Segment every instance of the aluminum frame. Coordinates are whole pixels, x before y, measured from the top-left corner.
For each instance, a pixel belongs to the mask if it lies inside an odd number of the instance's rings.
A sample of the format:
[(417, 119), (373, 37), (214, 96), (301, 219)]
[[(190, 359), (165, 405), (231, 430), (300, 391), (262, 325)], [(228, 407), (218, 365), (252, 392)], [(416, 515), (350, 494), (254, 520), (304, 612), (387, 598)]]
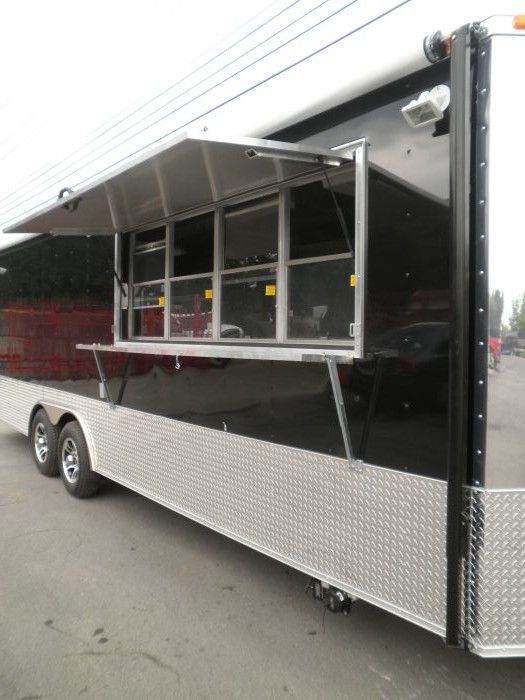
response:
[[(355, 203), (355, 249), (354, 253), (356, 282), (354, 306), (353, 339), (313, 339), (288, 337), (288, 271), (291, 266), (353, 257), (350, 253), (345, 253), (293, 260), (289, 259), (290, 188), (322, 180), (323, 172), (303, 174), (280, 183), (231, 197), (210, 206), (203, 207), (169, 218), (163, 222), (166, 227), (166, 244), (165, 279), (140, 283), (144, 285), (165, 282), (164, 336), (146, 337), (134, 335), (133, 304), (128, 302), (128, 336), (130, 341), (143, 343), (164, 341), (170, 344), (182, 346), (177, 352), (166, 353), (179, 355), (204, 351), (202, 345), (223, 345), (223, 351), (212, 355), (206, 350), (206, 357), (234, 357), (222, 354), (228, 346), (236, 357), (253, 358), (253, 352), (242, 353), (239, 346), (258, 345), (257, 358), (276, 359), (284, 354), (272, 352), (270, 346), (263, 351), (260, 344), (268, 344), (282, 349), (293, 346), (313, 349), (299, 354), (320, 357), (318, 345), (330, 351), (348, 348), (351, 357), (364, 357), (364, 331), (367, 251), (368, 166), (366, 139), (360, 139), (331, 149), (339, 154), (343, 164), (338, 172), (352, 171), (349, 163), (353, 164)], [(235, 340), (235, 352), (230, 341), (221, 339), (221, 289), (223, 276), (258, 269), (275, 269), (277, 289), (276, 300), (276, 328), (275, 339), (240, 338)], [(278, 258), (276, 262), (231, 269), (223, 269), (225, 207), (240, 204), (258, 206), (257, 199), (275, 196), (278, 210)], [(211, 338), (198, 338), (198, 344), (193, 339), (172, 336), (170, 326), (171, 282), (180, 279), (200, 278), (211, 277), (213, 290)], [(172, 262), (174, 239), (174, 227), (177, 221), (184, 221), (210, 212), (214, 212), (214, 256), (212, 272), (173, 278)], [(159, 222), (152, 223), (130, 233), (129, 270), (129, 289), (133, 290), (133, 261), (136, 233), (159, 227)], [(123, 350), (129, 346), (129, 340), (124, 343), (115, 335), (115, 342)], [(293, 351), (288, 354), (289, 359), (294, 359), (299, 355)]]

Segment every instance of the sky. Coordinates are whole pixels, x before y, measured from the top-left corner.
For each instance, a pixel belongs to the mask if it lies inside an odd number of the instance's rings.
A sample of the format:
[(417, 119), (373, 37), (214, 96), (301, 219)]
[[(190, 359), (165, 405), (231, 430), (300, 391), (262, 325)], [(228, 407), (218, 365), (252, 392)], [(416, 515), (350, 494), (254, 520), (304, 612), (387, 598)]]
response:
[[(258, 15), (261, 19), (293, 4), (293, 0), (194, 0), (190, 3), (172, 0), (18, 0), (0, 2), (0, 201), (45, 165), (55, 163), (89, 141), (97, 130), (117, 115), (125, 115), (187, 74), (207, 57), (213, 56), (241, 26)], [(481, 17), (497, 12), (525, 11), (525, 0), (460, 0), (477, 8)], [(497, 285), (508, 289), (508, 299), (515, 298), (523, 287), (521, 268), (510, 275), (508, 267), (502, 267), (495, 276)], [(524, 245), (520, 227), (515, 229), (522, 217), (510, 216), (507, 206), (504, 227), (501, 214), (497, 220), (500, 229), (512, 232), (513, 245), (521, 252), (515, 259), (522, 262)], [(413, 0), (413, 13), (424, 12), (431, 0)], [(440, 0), (439, 10), (444, 17), (457, 0)], [(523, 180), (510, 178), (516, 187)], [(301, 0), (306, 5), (315, 3)]]
[(221, 0), (194, 0), (190, 3), (173, 0), (30, 0), (18, 0), (0, 4), (0, 185), (0, 196), (13, 190), (15, 185), (47, 161), (53, 162), (88, 140), (93, 131), (112, 117), (130, 110), (131, 105), (139, 105), (189, 72), (200, 56), (211, 55), (231, 32), (269, 6), (285, 4), (279, 0)]

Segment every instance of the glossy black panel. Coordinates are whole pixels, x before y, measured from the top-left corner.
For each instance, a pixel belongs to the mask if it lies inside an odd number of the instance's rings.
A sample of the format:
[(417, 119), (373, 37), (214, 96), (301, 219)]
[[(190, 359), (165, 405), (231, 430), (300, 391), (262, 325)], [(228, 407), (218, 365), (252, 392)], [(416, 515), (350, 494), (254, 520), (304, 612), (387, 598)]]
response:
[[(371, 358), (339, 369), (354, 446), (368, 462), (440, 478), (445, 476), (447, 441), (447, 361), (449, 286), (448, 155), (448, 135), (434, 136), (433, 128), (410, 130), (401, 120), (399, 108), (414, 96), (414, 83), (408, 80), (394, 92), (375, 93), (368, 116), (363, 98), (326, 116), (325, 125), (317, 121), (317, 136), (309, 136), (309, 142), (329, 147), (365, 136), (370, 142), (368, 294), (366, 328), (367, 350)], [(73, 347), (80, 342), (110, 342), (113, 319), (113, 240), (104, 238), (42, 238), (19, 250), (0, 252), (0, 265), (9, 271), (0, 277), (0, 373), (98, 397), (98, 380), (91, 355)], [(326, 367), (322, 364), (214, 360), (182, 358), (178, 370), (174, 358), (135, 357), (123, 405), (141, 410), (239, 434), (341, 456), (344, 452)], [(108, 353), (103, 359), (116, 396), (126, 358)], [(276, 298), (266, 294), (266, 283), (261, 289), (261, 323), (267, 328)], [(431, 71), (418, 77), (418, 90), (443, 81), (444, 75)], [(370, 409), (370, 399), (378, 368), (382, 369), (377, 405)], [(231, 318), (230, 331), (239, 334), (237, 317)], [(267, 245), (252, 255), (271, 253)], [(234, 256), (252, 256), (250, 249)]]
[[(5, 375), (30, 381), (39, 381), (90, 396), (97, 396), (96, 367), (91, 354), (74, 348), (77, 343), (101, 341), (110, 343), (112, 336), (113, 312), (113, 239), (106, 237), (83, 237), (59, 238), (41, 237), (23, 246), (0, 252), (0, 264), (8, 271), (0, 277), (0, 372)], [(124, 358), (118, 355), (109, 360), (107, 369), (110, 376), (118, 375), (122, 370)]]

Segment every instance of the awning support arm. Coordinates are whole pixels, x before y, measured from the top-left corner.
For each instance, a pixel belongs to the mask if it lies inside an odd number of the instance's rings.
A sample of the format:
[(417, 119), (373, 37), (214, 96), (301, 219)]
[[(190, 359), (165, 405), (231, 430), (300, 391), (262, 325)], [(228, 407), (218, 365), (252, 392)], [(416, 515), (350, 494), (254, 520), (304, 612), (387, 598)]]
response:
[(130, 372), (131, 366), (131, 362), (132, 356), (128, 353), (125, 366), (120, 388), (116, 403), (117, 405), (121, 405), (127, 384)]
[(99, 374), (100, 380), (103, 386), (105, 395), (107, 400), (111, 407), (115, 407), (114, 401), (113, 401), (105, 372), (100, 354), (98, 350), (93, 350), (94, 355), (97, 368)]
[(375, 414), (381, 381), (383, 372), (384, 358), (382, 355), (377, 355), (375, 361), (375, 366), (373, 383), (369, 403), (368, 409), (359, 447), (359, 458), (364, 461), (369, 438), (371, 424)]
[(325, 358), (329, 374), (339, 422), (343, 440), (346, 456), (350, 469), (357, 470), (355, 459), (352, 448), (351, 437), (348, 424), (346, 410), (337, 367), (337, 361), (335, 357), (327, 354)]

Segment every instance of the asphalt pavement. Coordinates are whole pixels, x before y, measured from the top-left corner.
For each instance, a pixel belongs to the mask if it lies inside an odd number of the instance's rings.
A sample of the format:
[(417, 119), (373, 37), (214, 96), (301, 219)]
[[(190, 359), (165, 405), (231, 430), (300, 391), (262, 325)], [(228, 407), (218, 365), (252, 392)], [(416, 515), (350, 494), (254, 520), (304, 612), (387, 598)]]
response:
[(513, 659), (484, 660), (459, 650), (447, 650), (437, 636), (365, 603), (357, 603), (349, 617), (331, 614), (305, 594), (306, 577), (117, 485), (107, 483), (97, 497), (80, 502), (67, 495), (59, 479), (42, 478), (34, 466), (26, 438), (0, 422), (0, 698), (23, 700), (90, 698), (400, 698), (524, 698), (525, 661)]

